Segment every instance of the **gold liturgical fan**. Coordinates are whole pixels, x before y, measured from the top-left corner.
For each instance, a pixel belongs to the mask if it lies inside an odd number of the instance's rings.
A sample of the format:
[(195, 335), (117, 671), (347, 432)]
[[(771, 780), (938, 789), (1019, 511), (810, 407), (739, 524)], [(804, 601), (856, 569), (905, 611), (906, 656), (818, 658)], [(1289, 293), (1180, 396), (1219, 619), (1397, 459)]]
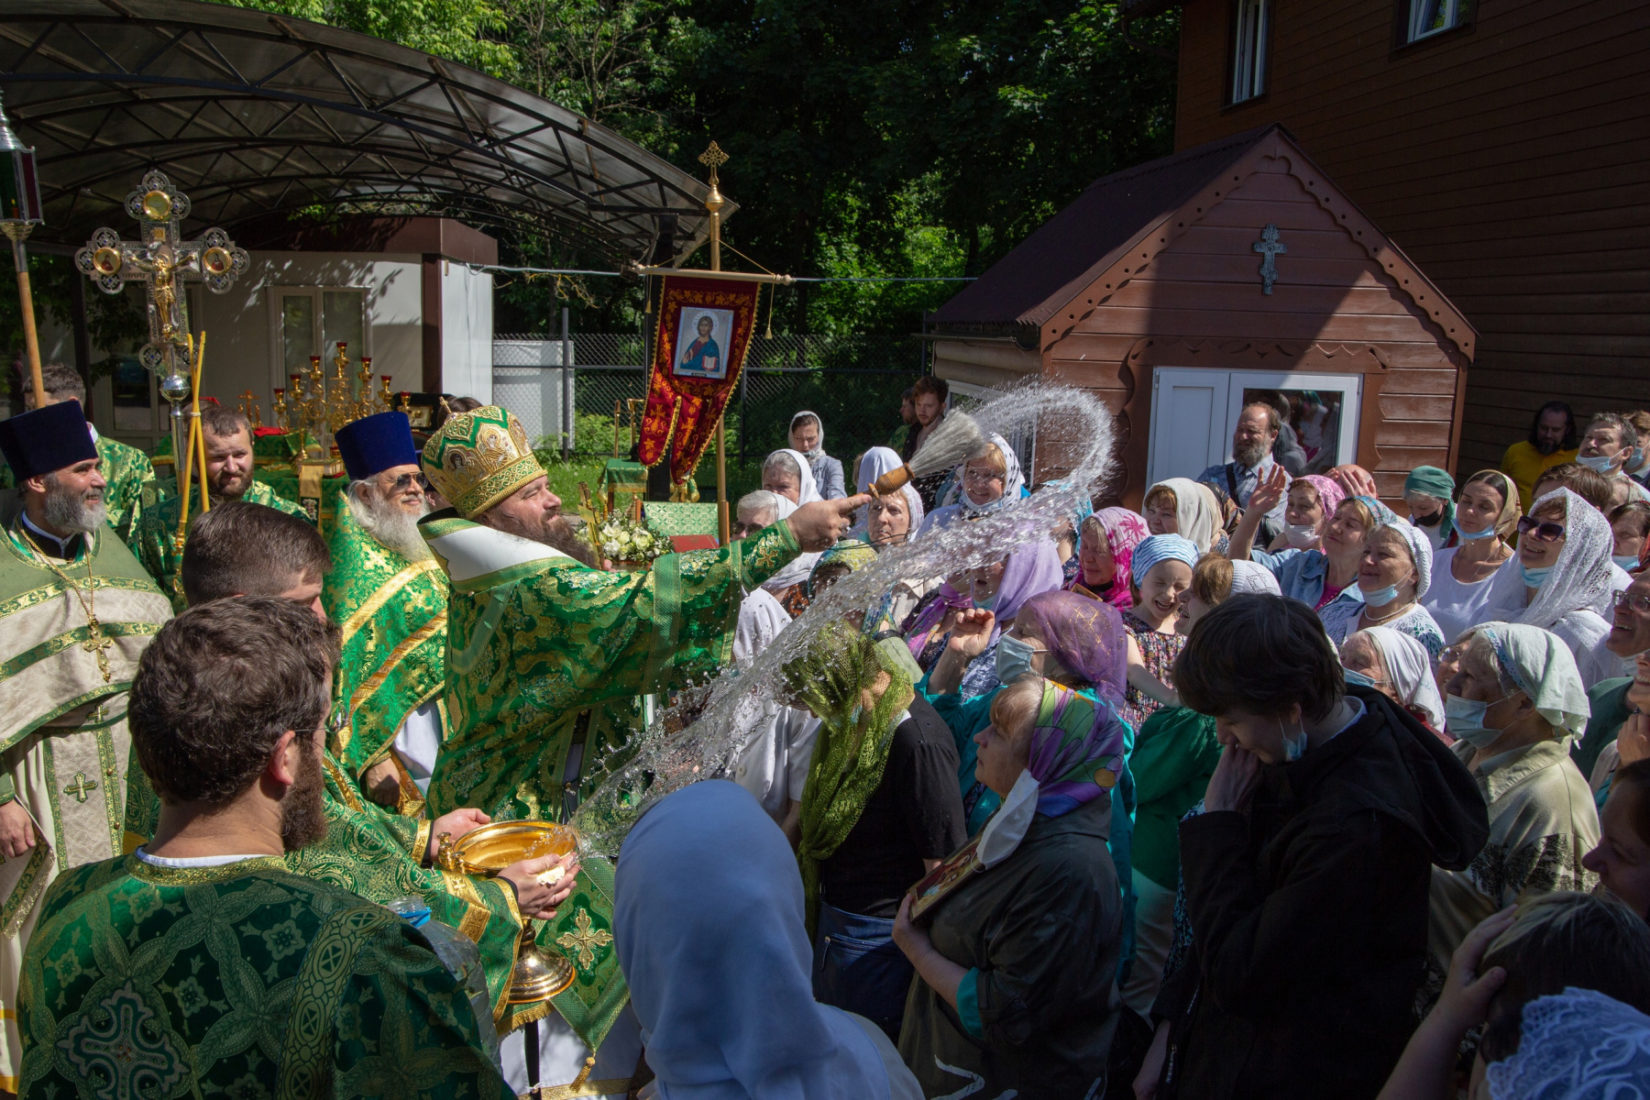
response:
[[(444, 832), (438, 839), (437, 864), (444, 870), (461, 874), (492, 875), (519, 861), (551, 855), (565, 856), (576, 851), (578, 834), (569, 827), (545, 821), (501, 821), (476, 828), (455, 842)], [(534, 1003), (555, 996), (570, 987), (577, 976), (573, 965), (565, 956), (544, 951), (535, 943), (535, 922), (524, 918), (517, 958), (506, 996), (510, 1004)]]

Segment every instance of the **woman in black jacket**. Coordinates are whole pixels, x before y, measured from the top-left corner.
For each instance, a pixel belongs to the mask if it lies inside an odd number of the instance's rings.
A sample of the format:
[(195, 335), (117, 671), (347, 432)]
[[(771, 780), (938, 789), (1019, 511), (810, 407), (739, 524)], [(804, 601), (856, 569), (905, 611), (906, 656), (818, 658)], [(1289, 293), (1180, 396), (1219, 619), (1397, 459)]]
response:
[(1215, 717), (1224, 752), (1208, 787), (1203, 812), (1180, 825), (1181, 859), (1193, 941), (1185, 962), (1166, 981), (1154, 1009), (1158, 1034), (1136, 1085), (1137, 1096), (1158, 1098), (1374, 1097), (1397, 1060), (1414, 1025), (1414, 998), (1424, 970), (1431, 866), (1464, 868), (1488, 837), (1487, 810), (1469, 774), (1435, 736), (1377, 692), (1346, 689), (1337, 657), (1311, 608), (1279, 596), (1237, 596), (1198, 621), (1173, 673), (1184, 704)]

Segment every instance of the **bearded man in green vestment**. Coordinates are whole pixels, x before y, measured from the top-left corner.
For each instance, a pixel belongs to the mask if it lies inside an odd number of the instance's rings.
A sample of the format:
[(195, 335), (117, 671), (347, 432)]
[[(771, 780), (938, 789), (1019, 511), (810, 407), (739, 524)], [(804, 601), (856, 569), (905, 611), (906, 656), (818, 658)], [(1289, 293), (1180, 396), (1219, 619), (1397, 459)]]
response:
[[(449, 724), (428, 793), (433, 811), (471, 804), (496, 817), (565, 820), (592, 785), (593, 764), (624, 744), (640, 725), (638, 696), (670, 691), (727, 666), (742, 595), (805, 549), (824, 550), (850, 525), (853, 510), (869, 502), (865, 496), (805, 505), (788, 518), (726, 548), (661, 556), (645, 573), (610, 572), (592, 565), (592, 553), (569, 526), (521, 427), (502, 408), (488, 406), (449, 418), (425, 445), (421, 463), (432, 485), (454, 508), (425, 517), (419, 527), (451, 579), (446, 700)], [(579, 975), (571, 987), (554, 999), (557, 1012), (594, 1050), (626, 1002), (612, 946), (612, 867), (606, 860), (585, 858), (573, 896), (550, 928)]]
[(20, 1083), (24, 1095), (104, 1096), (269, 1095), (299, 1097), (513, 1097), (483, 1046), (488, 1006), (476, 1005), (421, 932), (389, 910), (333, 885), (289, 872), (282, 859), (325, 835), (323, 737), (337, 644), (335, 631), (298, 604), (277, 597), (219, 601), (189, 610), (161, 630), (143, 657), (130, 694), (134, 752), (163, 801), (155, 837), (128, 856), (90, 864), (65, 875), (48, 895), (25, 959), (20, 1021), (26, 1044)]
[[(213, 507), (225, 501), (242, 499), (308, 519), (302, 507), (277, 495), (270, 487), (256, 480), (250, 424), (244, 415), (215, 403), (201, 403), (201, 425), (206, 451), (206, 495)], [(130, 541), (139, 560), (172, 601), (175, 610), (181, 610), (187, 605), (178, 574), (183, 552), (176, 539), (184, 499), (173, 484), (170, 495), (145, 507)], [(190, 525), (203, 513), (199, 485), (191, 485), (189, 507)]]
[(342, 628), (343, 657), (335, 683), (335, 703), (350, 719), (328, 747), (371, 799), (392, 806), (422, 799), (442, 740), (440, 697), (444, 688), (448, 583), (418, 531), (417, 522), (428, 510), (417, 453), (406, 414), (390, 410), (353, 421), (337, 431), (336, 441), (351, 482), (334, 509), (336, 520), (327, 539), (332, 561), (321, 596), (326, 614)]
[[(548, 857), (514, 863), (490, 879), (443, 871), (434, 862), (443, 833), (455, 839), (489, 819), (474, 809), (459, 809), (432, 821), (425, 815), (405, 816), (364, 800), (352, 778), (330, 753), (323, 752), (325, 837), (284, 857), (288, 871), (340, 886), (378, 903), (415, 893), (430, 907), (432, 918), (464, 933), (478, 944), (499, 1032), (504, 1035), (548, 1011), (548, 1004), (510, 1004), (506, 995), (526, 919), (551, 920), (571, 890), (579, 862)], [(325, 541), (305, 520), (239, 500), (216, 508), (191, 529), (180, 574), (190, 606), (251, 596), (278, 597), (301, 605), (320, 621), (327, 619), (320, 598), (331, 561)], [(128, 852), (155, 834), (160, 805), (141, 768), (131, 768), (126, 823)], [(331, 731), (341, 729), (348, 717), (335, 709)], [(562, 885), (539, 881), (553, 877), (559, 866)]]
[(0, 920), (0, 1018), (5, 1024), (0, 1049), (0, 1089), (15, 1091), (21, 1046), (16, 1024), (18, 982), (24, 947), (37, 919), (40, 898), (55, 876), (76, 865), (117, 855), (129, 745), (125, 703), (141, 651), (172, 613), (167, 601), (107, 525), (100, 464), (78, 402), (71, 400), (0, 422), (0, 448), (19, 480), (24, 509), (5, 532), (0, 551)]
[[(109, 525), (122, 541), (128, 542), (140, 514), (144, 488), (154, 481), (155, 474), (148, 456), (140, 449), (101, 435), (88, 421), (87, 427), (101, 460), (100, 472), (106, 483), (103, 500)], [(53, 362), (42, 366), (42, 378), (46, 394), (46, 405), (74, 400), (84, 408), (86, 398), (85, 383), (77, 371), (63, 363)], [(14, 488), (16, 480), (8, 464), (0, 473), (0, 488)], [(36, 408), (32, 386), (23, 386), (23, 397), (26, 410)]]

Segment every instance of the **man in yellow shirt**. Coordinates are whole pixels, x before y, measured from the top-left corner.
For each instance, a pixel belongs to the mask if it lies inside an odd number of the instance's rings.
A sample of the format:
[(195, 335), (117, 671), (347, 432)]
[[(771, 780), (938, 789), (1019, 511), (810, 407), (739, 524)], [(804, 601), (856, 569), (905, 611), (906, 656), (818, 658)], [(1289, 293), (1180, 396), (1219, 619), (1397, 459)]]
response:
[(1533, 490), (1542, 473), (1555, 466), (1575, 460), (1578, 449), (1577, 428), (1574, 413), (1566, 403), (1552, 400), (1536, 411), (1528, 439), (1514, 443), (1505, 452), (1499, 468), (1517, 484), (1523, 509), (1527, 512), (1533, 504)]

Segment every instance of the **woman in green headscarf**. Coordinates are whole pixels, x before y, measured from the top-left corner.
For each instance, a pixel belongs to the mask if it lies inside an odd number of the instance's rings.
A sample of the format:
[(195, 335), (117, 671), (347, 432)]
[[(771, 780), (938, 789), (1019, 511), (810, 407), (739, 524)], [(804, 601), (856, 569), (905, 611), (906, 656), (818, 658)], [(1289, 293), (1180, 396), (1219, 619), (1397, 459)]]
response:
[(1454, 500), (1455, 484), (1453, 477), (1443, 469), (1431, 466), (1420, 466), (1413, 469), (1406, 479), (1404, 493), (1410, 512), (1409, 521), (1426, 535), (1435, 552), (1458, 543), (1459, 539), (1454, 526), (1455, 510)]
[(814, 936), (814, 987), (817, 1000), (864, 1015), (896, 1037), (913, 969), (892, 941), (893, 919), (904, 891), (967, 838), (956, 779), (957, 751), (948, 727), (925, 701), (914, 696), (912, 661), (901, 639), (873, 642), (846, 621), (828, 621), (808, 643), (804, 652), (783, 666), (783, 680), (792, 705), (807, 708), (821, 723), (801, 803), (798, 854), (806, 892), (809, 927)]

